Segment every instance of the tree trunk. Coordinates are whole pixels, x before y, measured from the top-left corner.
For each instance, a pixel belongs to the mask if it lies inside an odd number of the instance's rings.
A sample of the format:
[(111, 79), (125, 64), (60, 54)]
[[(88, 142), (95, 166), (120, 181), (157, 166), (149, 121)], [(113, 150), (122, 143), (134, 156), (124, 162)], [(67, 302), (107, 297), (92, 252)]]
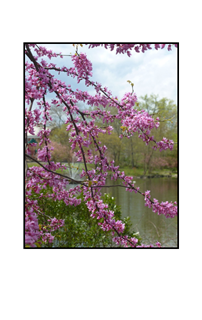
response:
[(146, 174), (147, 168), (146, 157), (146, 153), (144, 153), (144, 176)]
[(130, 139), (131, 149), (131, 165), (133, 169), (134, 166), (134, 154), (133, 147), (132, 138)]
[(151, 161), (154, 149), (152, 149), (151, 153), (148, 160), (147, 165), (148, 173), (151, 173)]

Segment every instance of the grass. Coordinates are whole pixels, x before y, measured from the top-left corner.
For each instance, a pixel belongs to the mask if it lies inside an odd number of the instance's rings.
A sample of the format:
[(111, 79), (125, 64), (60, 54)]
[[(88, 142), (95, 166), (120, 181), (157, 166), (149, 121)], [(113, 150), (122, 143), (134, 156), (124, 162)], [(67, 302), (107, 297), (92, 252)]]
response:
[(120, 171), (124, 171), (127, 176), (139, 176), (144, 174), (144, 169), (142, 168), (132, 168), (125, 166), (124, 167), (120, 167), (119, 169)]
[[(144, 174), (144, 169), (142, 168), (132, 168), (125, 166), (119, 168), (120, 171), (124, 171), (127, 176), (135, 176), (133, 177), (143, 176)], [(168, 175), (172, 174), (175, 178), (177, 173), (177, 172), (171, 172), (171, 170), (167, 169), (154, 169), (150, 174), (150, 175), (155, 174), (164, 175)], [(77, 168), (78, 167), (80, 171), (85, 168), (83, 163), (79, 163), (81, 164), (73, 164), (73, 167)], [(36, 166), (39, 167), (40, 165), (36, 163), (32, 162), (28, 162), (28, 167)], [(88, 167), (90, 170), (94, 168), (94, 164), (88, 164)], [(60, 169), (56, 170), (57, 173), (63, 173), (65, 172)], [(148, 173), (145, 175), (149, 175)], [(175, 170), (177, 171), (177, 169)]]
[[(40, 165), (34, 162), (27, 162), (28, 168), (35, 166), (40, 167)], [(43, 164), (43, 163), (42, 162), (42, 164)]]
[[(133, 177), (143, 176), (144, 174), (144, 168), (131, 168), (126, 166), (118, 168), (120, 171), (124, 171), (127, 176), (135, 176)], [(156, 175), (154, 174), (163, 175), (168, 175), (172, 174), (171, 170), (167, 169), (153, 169), (150, 174), (147, 171), (146, 175)]]

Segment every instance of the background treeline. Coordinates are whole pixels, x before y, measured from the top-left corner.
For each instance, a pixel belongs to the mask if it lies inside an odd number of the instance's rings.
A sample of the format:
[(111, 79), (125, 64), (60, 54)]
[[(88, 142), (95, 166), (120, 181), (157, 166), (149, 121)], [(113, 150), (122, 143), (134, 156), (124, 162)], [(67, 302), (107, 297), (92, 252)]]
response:
[[(144, 109), (146, 111), (155, 118), (160, 117), (160, 125), (158, 129), (154, 129), (150, 132), (158, 142), (164, 137), (171, 139), (175, 142), (173, 151), (168, 150), (164, 151), (154, 151), (151, 147), (155, 144), (151, 142), (148, 146), (138, 137), (138, 133), (136, 133), (129, 139), (125, 137), (121, 139), (119, 137), (122, 132), (120, 120), (116, 119), (113, 123), (109, 123), (114, 129), (111, 135), (105, 134), (100, 134), (99, 139), (107, 148), (107, 152), (106, 154), (109, 160), (115, 159), (115, 164), (120, 166), (122, 168), (132, 168), (137, 170), (141, 169), (141, 172), (145, 175), (159, 170), (166, 169), (172, 172), (176, 172), (177, 168), (177, 107), (172, 100), (166, 98), (158, 99), (158, 95), (149, 95), (151, 96), (146, 95), (139, 98), (139, 102), (136, 104), (135, 109), (140, 110)], [(62, 107), (57, 108), (53, 106), (50, 112), (56, 126), (52, 129), (50, 137), (51, 140), (55, 149), (52, 154), (54, 161), (64, 161), (69, 163), (69, 166), (73, 161), (73, 155), (70, 148), (69, 139), (69, 134), (66, 130), (65, 117)], [(113, 108), (104, 108), (113, 114), (117, 111)], [(96, 124), (100, 126), (104, 126), (101, 119)], [(102, 105), (98, 107), (102, 110)]]

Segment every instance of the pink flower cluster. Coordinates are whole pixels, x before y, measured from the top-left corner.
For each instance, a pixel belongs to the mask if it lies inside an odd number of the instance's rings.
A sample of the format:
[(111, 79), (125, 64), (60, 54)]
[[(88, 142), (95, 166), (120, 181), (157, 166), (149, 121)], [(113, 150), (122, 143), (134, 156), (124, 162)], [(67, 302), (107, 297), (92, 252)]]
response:
[(159, 215), (163, 214), (167, 218), (174, 218), (176, 215), (177, 217), (177, 204), (176, 202), (172, 203), (172, 202), (169, 203), (168, 201), (159, 203), (159, 201), (158, 200), (154, 198), (152, 202), (150, 199), (150, 191), (146, 191), (145, 194), (145, 206), (147, 206), (150, 208), (152, 208), (153, 212), (157, 213)]
[(135, 247), (138, 248), (156, 248), (154, 247), (159, 248), (161, 248), (161, 244), (158, 242), (157, 241), (156, 246), (152, 245), (153, 244), (147, 245), (145, 245), (143, 244)]
[(52, 243), (54, 239), (54, 236), (50, 234), (52, 233), (45, 233), (43, 234), (42, 235), (42, 241), (45, 243), (47, 243), (47, 241), (50, 243)]
[(130, 243), (130, 247), (139, 247), (137, 246), (138, 240), (135, 238), (134, 237), (129, 239), (129, 237), (128, 236), (124, 236), (122, 237), (114, 237), (113, 240), (117, 245), (120, 245), (125, 247), (129, 247), (129, 243)]
[(78, 74), (77, 79), (78, 84), (84, 77), (86, 79), (86, 83), (84, 84), (88, 85), (88, 81), (87, 81), (89, 76), (92, 76), (92, 63), (87, 59), (86, 55), (81, 53), (79, 56), (77, 54), (73, 55), (72, 56), (72, 60), (75, 66), (75, 68)]
[(36, 200), (34, 201), (30, 200), (27, 196), (27, 202), (25, 208), (25, 244), (34, 247), (36, 242), (37, 242), (41, 235), (40, 235), (38, 223), (37, 214), (35, 210), (38, 209)]
[(60, 219), (59, 220), (55, 218), (51, 219), (48, 219), (48, 220), (50, 223), (51, 231), (54, 231), (64, 226), (64, 220)]
[(162, 141), (157, 142), (156, 144), (157, 145), (152, 147), (156, 150), (158, 147), (159, 149), (159, 151), (166, 150), (169, 148), (171, 150), (173, 149), (174, 143), (173, 141), (165, 138), (163, 138)]
[(37, 124), (39, 124), (40, 120), (41, 111), (37, 109), (36, 109), (32, 111), (28, 111), (27, 107), (26, 109), (25, 107), (25, 133), (28, 133), (34, 135), (34, 126)]
[(48, 50), (44, 47), (40, 46), (40, 47), (34, 45), (32, 46), (35, 46), (35, 50), (36, 52), (38, 57), (45, 56), (47, 56), (50, 60), (53, 57), (61, 56), (59, 57), (63, 58), (62, 54), (61, 53), (59, 54), (53, 53), (52, 50)]
[[(141, 50), (144, 54), (145, 51), (149, 49), (149, 50), (152, 49), (152, 45), (150, 44), (104, 44), (104, 48), (106, 49), (110, 48), (111, 52), (112, 51), (116, 48), (116, 54), (125, 53), (130, 57), (132, 52), (128, 51), (134, 49), (138, 54)], [(155, 50), (162, 49), (167, 45), (165, 44), (154, 44)], [(90, 43), (89, 48), (99, 47), (97, 46), (103, 46), (103, 44), (91, 44)], [(168, 44), (167, 50), (169, 51), (173, 49), (171, 49), (171, 44)], [(177, 48), (179, 46), (176, 44), (173, 45)]]

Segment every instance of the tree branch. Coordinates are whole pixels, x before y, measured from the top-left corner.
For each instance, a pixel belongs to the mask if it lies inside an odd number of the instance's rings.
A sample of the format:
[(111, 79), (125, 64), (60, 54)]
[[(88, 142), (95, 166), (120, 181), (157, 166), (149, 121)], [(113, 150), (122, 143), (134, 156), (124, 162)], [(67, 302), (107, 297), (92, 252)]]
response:
[(59, 173), (57, 173), (49, 169), (48, 169), (45, 167), (38, 161), (29, 155), (25, 154), (25, 156), (29, 158), (40, 165), (42, 167), (47, 171), (52, 173), (56, 175), (58, 175), (65, 178), (65, 179), (69, 181), (70, 180), (76, 183), (80, 184), (85, 185), (83, 181), (79, 181), (69, 177), (65, 175), (63, 175)]

